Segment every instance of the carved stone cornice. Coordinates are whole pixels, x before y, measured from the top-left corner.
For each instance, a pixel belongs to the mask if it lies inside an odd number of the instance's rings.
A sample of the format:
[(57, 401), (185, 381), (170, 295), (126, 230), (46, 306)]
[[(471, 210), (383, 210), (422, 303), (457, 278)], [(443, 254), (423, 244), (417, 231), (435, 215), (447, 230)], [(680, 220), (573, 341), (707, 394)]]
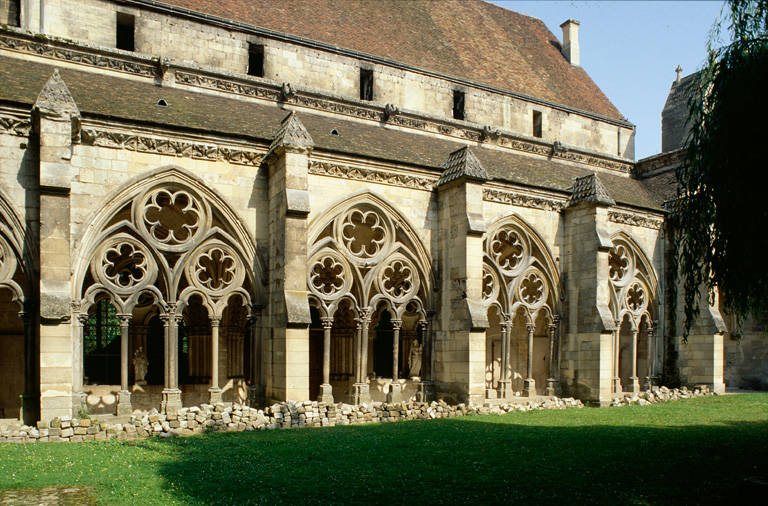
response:
[(259, 166), (263, 157), (263, 153), (235, 148), (224, 147), (216, 145), (196, 143), (187, 141), (108, 131), (91, 128), (82, 128), (82, 144), (87, 145), (142, 152), (213, 161), (222, 161), (238, 165)]
[(489, 142), (514, 150), (597, 167), (629, 174), (633, 167), (633, 163), (623, 162), (579, 152), (578, 148), (571, 147), (568, 151), (555, 151), (551, 145), (521, 140), (494, 129), (494, 135), (484, 135), (484, 129), (451, 125), (435, 120), (415, 118), (403, 111), (394, 116), (388, 115), (385, 108), (344, 103), (340, 100), (326, 99), (308, 95), (301, 91), (295, 91), (290, 97), (283, 99), (279, 91), (258, 83), (248, 84), (232, 79), (203, 75), (189, 71), (175, 70), (176, 81), (182, 84), (274, 101), (283, 100), (291, 104), (378, 122), (386, 121), (390, 124), (446, 135), (474, 142)]
[(652, 229), (655, 230), (659, 230), (663, 224), (663, 220), (661, 219), (639, 214), (615, 211), (609, 211), (608, 216), (608, 220), (611, 222)]
[(0, 132), (23, 137), (28, 137), (32, 127), (30, 119), (25, 119), (9, 116), (0, 116)]
[(27, 40), (23, 35), (11, 36), (3, 33), (0, 37), (0, 48), (28, 54), (60, 60), (137, 75), (148, 77), (155, 77), (159, 75), (159, 70), (156, 64), (138, 62), (120, 58), (110, 55), (99, 54), (93, 51), (89, 52), (77, 50), (67, 47), (59, 47), (53, 39), (40, 39)]
[(374, 169), (369, 169), (354, 167), (333, 163), (311, 160), (309, 164), (309, 173), (319, 175), (348, 179), (365, 181), (389, 185), (431, 191), (436, 183), (438, 178), (430, 178), (414, 176)]
[(241, 83), (231, 80), (224, 79), (193, 73), (176, 70), (174, 75), (176, 82), (190, 86), (226, 92), (244, 96), (276, 101), (280, 99), (281, 95), (279, 91), (263, 87)]
[(483, 201), (500, 203), (541, 210), (559, 212), (565, 207), (566, 201), (542, 197), (537, 197), (522, 193), (483, 188)]

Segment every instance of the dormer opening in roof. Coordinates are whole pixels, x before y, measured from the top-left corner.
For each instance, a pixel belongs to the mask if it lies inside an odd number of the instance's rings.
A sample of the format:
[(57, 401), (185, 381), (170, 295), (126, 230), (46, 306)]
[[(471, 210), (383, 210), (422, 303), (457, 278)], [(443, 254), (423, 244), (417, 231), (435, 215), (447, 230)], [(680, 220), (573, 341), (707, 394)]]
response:
[(578, 27), (580, 26), (580, 22), (570, 19), (560, 25), (563, 31), (562, 53), (573, 66), (580, 66), (580, 55), (578, 33)]
[(156, 105), (159, 106), (164, 107), (168, 107), (168, 104), (166, 100), (164, 99), (159, 99)]
[(21, 0), (6, 0), (4, 1), (0, 0), (0, 25), (4, 24), (10, 26), (17, 27), (21, 27)]

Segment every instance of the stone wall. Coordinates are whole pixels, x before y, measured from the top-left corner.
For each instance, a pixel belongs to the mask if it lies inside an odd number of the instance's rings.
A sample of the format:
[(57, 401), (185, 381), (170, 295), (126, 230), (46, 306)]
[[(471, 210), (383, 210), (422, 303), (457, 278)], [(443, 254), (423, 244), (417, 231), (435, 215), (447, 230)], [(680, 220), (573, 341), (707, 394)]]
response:
[(559, 141), (569, 145), (613, 156), (634, 159), (634, 129), (542, 104), (536, 104), (510, 95), (495, 93), (445, 79), (405, 70), (282, 41), (263, 38), (182, 18), (101, 0), (51, 0), (45, 2), (45, 34), (110, 47), (116, 47), (116, 13), (133, 15), (135, 20), (135, 47), (139, 53), (194, 63), (201, 66), (242, 74), (247, 72), (249, 42), (264, 46), (264, 76), (266, 80), (277, 83), (285, 82), (350, 99), (360, 99), (359, 76), (361, 67), (374, 71), (373, 102), (382, 105), (389, 103), (418, 113), (452, 118), (453, 92), (457, 89), (466, 93), (465, 111), (467, 123), (490, 126), (533, 138), (533, 111), (542, 113), (542, 139), (548, 142)]

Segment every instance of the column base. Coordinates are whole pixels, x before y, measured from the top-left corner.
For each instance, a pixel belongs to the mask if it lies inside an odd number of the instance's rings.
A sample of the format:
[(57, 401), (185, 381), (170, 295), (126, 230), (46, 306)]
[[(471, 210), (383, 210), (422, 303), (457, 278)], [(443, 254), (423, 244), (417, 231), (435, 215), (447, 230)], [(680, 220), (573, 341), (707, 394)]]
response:
[(32, 426), (40, 419), (40, 394), (21, 394), (21, 400), (20, 419), (24, 424)]
[(497, 392), (499, 393), (497, 398), (502, 399), (506, 399), (512, 396), (511, 387), (511, 380), (500, 380), (498, 386)]
[(131, 392), (127, 390), (120, 390), (118, 393), (118, 400), (116, 414), (118, 416), (130, 416), (133, 411), (131, 400)]
[(332, 388), (330, 384), (321, 384), (319, 393), (318, 398), (318, 402), (322, 402), (326, 404), (326, 405), (330, 405), (334, 404), (334, 399), (332, 393)]
[(537, 395), (536, 390), (536, 386), (534, 378), (528, 378), (524, 380), (523, 397), (534, 397)]
[(402, 384), (394, 380), (390, 385), (390, 390), (387, 396), (387, 403), (393, 404), (394, 403), (403, 403), (402, 390)]
[(356, 383), (353, 385), (354, 389), (354, 401), (355, 405), (365, 404), (369, 404), (373, 401), (370, 395), (370, 385), (367, 383)]
[(176, 414), (178, 410), (182, 408), (181, 395), (181, 390), (177, 389), (164, 389), (162, 392), (161, 413), (166, 414)]
[(265, 387), (262, 385), (255, 385), (248, 387), (248, 403), (249, 407), (254, 408), (262, 408), (266, 406), (266, 402)]
[(222, 402), (222, 389), (219, 387), (210, 387), (208, 391), (209, 393), (209, 404), (214, 405), (218, 403)]
[(417, 401), (423, 403), (430, 403), (434, 400), (435, 396), (435, 390), (434, 383), (430, 381), (423, 381), (418, 384)]
[(612, 392), (615, 393), (619, 394), (623, 392), (623, 387), (622, 387), (620, 378), (616, 377), (615, 376), (612, 380)]
[(640, 391), (640, 386), (638, 378), (636, 376), (632, 376), (631, 378), (630, 376), (630, 391), (633, 393), (639, 393)]
[(81, 392), (72, 392), (72, 416), (75, 417), (88, 410), (86, 400), (88, 395), (84, 392), (80, 391)]
[(559, 380), (552, 378), (547, 378), (547, 385), (545, 391), (545, 395), (550, 397), (555, 396), (560, 396), (560, 384)]
[(643, 390), (646, 391), (651, 390), (653, 387), (653, 377), (646, 377), (643, 386)]

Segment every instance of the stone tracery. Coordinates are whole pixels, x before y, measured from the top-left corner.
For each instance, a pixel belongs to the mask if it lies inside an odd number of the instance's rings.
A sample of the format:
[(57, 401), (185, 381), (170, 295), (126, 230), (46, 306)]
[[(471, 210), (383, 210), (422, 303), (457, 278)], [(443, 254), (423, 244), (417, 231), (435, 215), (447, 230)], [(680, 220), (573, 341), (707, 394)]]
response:
[[(527, 338), (527, 364), (522, 389), (525, 395), (536, 396), (533, 359), (534, 348), (533, 343), (538, 321), (543, 317), (547, 328), (545, 332), (550, 341), (549, 365), (546, 393), (553, 396), (558, 387), (559, 368), (556, 363), (559, 353), (555, 342), (558, 317), (553, 310), (557, 307), (556, 291), (558, 287), (557, 272), (546, 248), (533, 231), (518, 219), (513, 217), (502, 221), (489, 228), (483, 242), (484, 254), (482, 298), (485, 308), (501, 328), (496, 335), (489, 331), (486, 356), (488, 366), (486, 382), (489, 396), (508, 397), (514, 392), (513, 382), (521, 380), (520, 368), (512, 366), (512, 361), (520, 359), (513, 351), (513, 333), (524, 330)], [(522, 335), (516, 339), (522, 343)]]
[(608, 266), (608, 277), (611, 290), (610, 308), (617, 328), (613, 333), (613, 392), (622, 392), (625, 387), (630, 390), (636, 392), (640, 390), (639, 371), (647, 373), (643, 387), (650, 388), (653, 382), (655, 368), (653, 355), (655, 351), (654, 340), (654, 308), (656, 297), (656, 278), (650, 263), (635, 242), (623, 232), (612, 238), (613, 248), (609, 251)]
[[(232, 297), (239, 297), (249, 316), (258, 297), (259, 284), (246, 259), (257, 257), (251, 239), (241, 231), (237, 222), (224, 218), (229, 212), (220, 200), (192, 178), (171, 168), (165, 171), (164, 177), (151, 178), (137, 183), (112, 200), (95, 219), (94, 234), (84, 241), (78, 277), (81, 281), (75, 299), (81, 300), (80, 314), (85, 315), (104, 296), (114, 305), (119, 316), (129, 323), (134, 315), (156, 314), (164, 323), (166, 368), (163, 395), (163, 407), (169, 412), (182, 406), (178, 385), (178, 351), (180, 331), (192, 297), (196, 297), (210, 322), (210, 348), (192, 335), (184, 338), (185, 353), (199, 362), (201, 353), (210, 356), (210, 396), (211, 402), (221, 398), (218, 374), (218, 342), (219, 324)], [(121, 342), (121, 388), (118, 412), (131, 409), (128, 381), (129, 332), (126, 325)], [(120, 214), (121, 220), (110, 219), (110, 212), (127, 208), (129, 212)], [(82, 377), (82, 361), (75, 378)], [(82, 392), (81, 381), (74, 388)], [(249, 378), (258, 384), (261, 378)]]
[[(416, 325), (424, 333), (428, 321), (426, 308), (430, 306), (431, 267), (420, 241), (401, 217), (385, 203), (374, 196), (363, 195), (328, 213), (327, 218), (319, 220), (315, 235), (310, 238), (310, 257), (307, 279), (312, 302), (327, 324), (324, 333), (324, 371), (337, 370), (338, 364), (333, 367), (325, 363), (339, 358), (336, 348), (342, 344), (335, 339), (331, 350), (331, 336), (340, 336), (334, 325), (334, 317), (344, 302), (356, 315), (357, 329), (355, 335), (356, 343), (346, 358), (353, 381), (352, 389), (347, 389), (351, 399), (357, 402), (370, 401), (368, 375), (377, 373), (375, 363), (381, 364), (381, 357), (371, 356), (382, 346), (373, 347), (369, 341), (369, 330), (374, 330), (374, 341), (383, 335), (392, 336), (392, 367), (383, 369), (393, 375), (389, 396), (397, 399), (402, 385), (397, 381), (405, 363), (413, 340), (406, 338)], [(332, 399), (329, 373), (323, 375), (320, 399)], [(401, 350), (400, 340), (408, 345), (409, 349)]]

